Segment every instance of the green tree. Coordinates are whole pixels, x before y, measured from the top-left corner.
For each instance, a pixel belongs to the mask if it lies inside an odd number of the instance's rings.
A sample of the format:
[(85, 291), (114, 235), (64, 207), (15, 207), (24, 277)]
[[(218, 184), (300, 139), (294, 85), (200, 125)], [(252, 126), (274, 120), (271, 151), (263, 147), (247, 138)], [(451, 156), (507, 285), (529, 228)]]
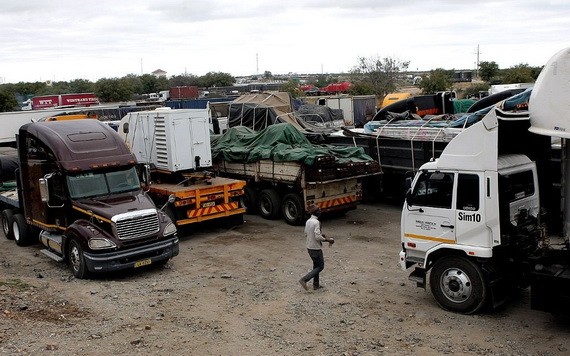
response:
[(292, 80), (291, 80), (286, 83), (282, 84), (279, 89), (281, 91), (290, 93), (291, 97), (296, 98), (301, 96), (305, 93), (301, 90), (296, 82)]
[(479, 75), (481, 79), (488, 82), (489, 81), (498, 74), (499, 70), (499, 67), (497, 63), (493, 61), (483, 61), (479, 63)]
[(533, 68), (532, 68), (527, 64), (521, 64), (516, 65), (507, 69), (503, 70), (501, 74), (502, 83), (506, 84), (517, 83), (525, 83), (534, 82), (533, 72)]
[(24, 96), (35, 96), (39, 94), (46, 86), (46, 84), (42, 82), (38, 82), (30, 83), (18, 82), (20, 83), (13, 84), (13, 88), (10, 90), (14, 92), (14, 93), (18, 93)]
[(8, 91), (4, 90), (0, 90), (0, 111), (3, 112), (14, 111), (18, 109), (18, 102), (15, 97), (14, 94)]
[(477, 84), (472, 84), (461, 91), (460, 94), (463, 98), (467, 98), (476, 97), (478, 98), (479, 94), (479, 92), (486, 91), (490, 88), (490, 85), (486, 83), (475, 83)]
[(368, 58), (362, 57), (358, 58), (358, 64), (350, 71), (351, 73), (352, 82), (355, 84), (360, 82), (365, 84), (369, 87), (373, 88), (373, 93), (378, 96), (384, 96), (388, 93), (392, 92), (396, 90), (397, 82), (401, 71), (405, 71), (409, 65), (409, 61), (403, 61), (389, 57), (381, 58), (377, 56)]
[(365, 82), (355, 82), (350, 88), (348, 92), (351, 95), (374, 95), (375, 93), (374, 87), (369, 83)]
[(142, 91), (138, 94), (141, 94), (156, 93), (160, 91), (158, 81), (159, 78), (153, 75), (149, 74), (145, 74), (141, 76), (140, 75), (140, 80), (142, 87)]
[(200, 81), (199, 77), (191, 74), (182, 74), (184, 75), (179, 75), (171, 77), (168, 81), (168, 87), (185, 86), (199, 86), (200, 82)]
[(116, 78), (109, 79), (105, 78), (98, 80), (95, 84), (95, 93), (99, 98), (101, 102), (111, 102), (126, 101), (131, 99), (134, 93), (133, 88), (128, 78), (124, 77), (120, 79)]
[(332, 77), (333, 76), (322, 74), (318, 75), (317, 74), (316, 83), (311, 83), (320, 88), (324, 87), (334, 82), (338, 82), (339, 81)]
[(76, 79), (69, 82), (69, 93), (86, 93), (93, 92), (95, 89), (95, 84), (92, 82), (88, 80), (84, 79)]
[(202, 82), (202, 86), (208, 88), (213, 87), (232, 86), (235, 82), (235, 78), (228, 73), (216, 72), (209, 72), (201, 77)]
[(120, 79), (125, 87), (134, 94), (142, 94), (146, 93), (144, 90), (143, 84), (140, 76), (134, 74), (130, 74), (120, 78)]
[(423, 75), (419, 86), (422, 90), (422, 94), (429, 94), (434, 93), (438, 91), (446, 91), (452, 89), (452, 77), (454, 70), (445, 70), (441, 68), (436, 68), (438, 69), (433, 70), (432, 69), (428, 75)]

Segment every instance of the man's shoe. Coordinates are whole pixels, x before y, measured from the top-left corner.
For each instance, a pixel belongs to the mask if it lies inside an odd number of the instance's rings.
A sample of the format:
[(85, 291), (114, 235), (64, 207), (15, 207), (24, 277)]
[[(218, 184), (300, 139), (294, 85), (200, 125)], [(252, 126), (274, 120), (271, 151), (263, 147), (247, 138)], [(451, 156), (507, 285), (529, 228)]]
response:
[(315, 290), (319, 290), (324, 288), (324, 286), (320, 285), (318, 286), (313, 286), (314, 291)]
[(306, 282), (302, 279), (300, 279), (299, 282), (303, 288), (303, 289), (307, 291), (308, 289)]

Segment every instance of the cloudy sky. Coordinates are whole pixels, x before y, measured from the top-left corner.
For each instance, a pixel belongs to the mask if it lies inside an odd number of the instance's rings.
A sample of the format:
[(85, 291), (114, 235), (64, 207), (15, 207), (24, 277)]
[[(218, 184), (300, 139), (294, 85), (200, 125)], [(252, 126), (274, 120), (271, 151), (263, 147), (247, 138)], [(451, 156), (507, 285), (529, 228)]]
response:
[(534, 66), (544, 65), (553, 54), (570, 45), (570, 0), (524, 0), (514, 1), (492, 0), (283, 0), (279, 1), (229, 0), (106, 0), (90, 1), (0, 0), (0, 83), (38, 81), (113, 78), (131, 74), (149, 73), (157, 69), (165, 70), (170, 75), (187, 74), (202, 75), (210, 71), (230, 73), (236, 77), (269, 71), (275, 74), (298, 73), (330, 73), (347, 71), (355, 66), (359, 57), (389, 57), (410, 62), (410, 69), (426, 70), (438, 68), (453, 69), (474, 69), (479, 45), (479, 61), (496, 61), (501, 69), (522, 63)]

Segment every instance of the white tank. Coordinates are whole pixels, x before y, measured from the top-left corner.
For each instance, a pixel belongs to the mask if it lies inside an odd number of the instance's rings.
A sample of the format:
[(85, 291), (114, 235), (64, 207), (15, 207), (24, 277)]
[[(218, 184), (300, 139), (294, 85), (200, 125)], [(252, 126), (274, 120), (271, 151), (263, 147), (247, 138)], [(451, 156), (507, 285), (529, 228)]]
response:
[(555, 137), (566, 138), (570, 138), (570, 48), (567, 48), (555, 54), (547, 63), (541, 72), (533, 88), (529, 102), (529, 111), (531, 127), (529, 130), (533, 133)]

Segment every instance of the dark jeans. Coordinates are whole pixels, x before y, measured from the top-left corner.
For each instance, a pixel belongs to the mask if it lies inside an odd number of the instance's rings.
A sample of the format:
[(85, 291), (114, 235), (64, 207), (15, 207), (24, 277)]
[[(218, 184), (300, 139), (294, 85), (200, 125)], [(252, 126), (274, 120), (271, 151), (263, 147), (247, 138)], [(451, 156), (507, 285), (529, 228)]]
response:
[(313, 270), (306, 275), (301, 279), (306, 282), (313, 279), (313, 287), (316, 288), (320, 286), (319, 279), (319, 274), (324, 268), (324, 258), (322, 250), (314, 250), (308, 249), (309, 256), (310, 256), (313, 262)]

